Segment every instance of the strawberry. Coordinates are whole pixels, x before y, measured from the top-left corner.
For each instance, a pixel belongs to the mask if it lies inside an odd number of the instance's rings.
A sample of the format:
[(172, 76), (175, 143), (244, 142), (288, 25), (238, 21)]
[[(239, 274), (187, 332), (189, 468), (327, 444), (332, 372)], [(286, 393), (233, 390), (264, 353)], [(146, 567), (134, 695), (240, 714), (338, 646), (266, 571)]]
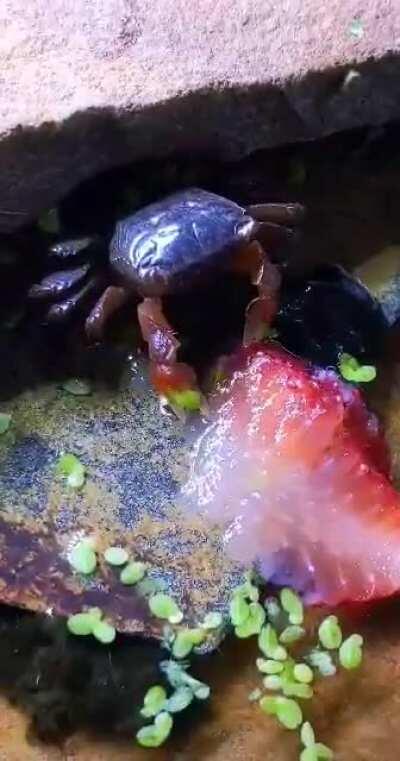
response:
[(392, 595), (400, 589), (400, 496), (390, 482), (388, 450), (376, 417), (369, 412), (358, 389), (341, 381), (333, 371), (314, 368), (272, 344), (259, 344), (239, 351), (224, 363), (225, 380), (214, 393), (210, 403), (213, 419), (196, 445), (192, 469), (185, 491), (190, 501), (213, 521), (223, 526), (226, 550), (239, 562), (256, 562), (263, 577), (274, 582), (294, 585), (309, 602), (335, 604), (352, 601), (367, 601)]

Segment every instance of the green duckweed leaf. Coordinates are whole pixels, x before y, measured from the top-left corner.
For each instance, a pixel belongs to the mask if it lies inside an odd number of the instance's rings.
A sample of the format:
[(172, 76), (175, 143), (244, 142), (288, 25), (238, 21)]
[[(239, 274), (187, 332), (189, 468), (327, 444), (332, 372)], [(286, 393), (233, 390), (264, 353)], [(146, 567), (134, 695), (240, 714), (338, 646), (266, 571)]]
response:
[(188, 664), (183, 662), (178, 663), (171, 659), (171, 660), (160, 662), (160, 669), (165, 675), (168, 681), (172, 687), (177, 688), (181, 686), (188, 686), (192, 691), (195, 697), (200, 700), (204, 700), (208, 698), (210, 694), (210, 686), (198, 680), (187, 673)]
[(312, 682), (314, 677), (312, 669), (306, 664), (299, 663), (294, 666), (293, 671), (294, 678), (299, 682), (303, 683), (308, 684)]
[(302, 744), (306, 747), (311, 745), (311, 746), (315, 744), (315, 735), (314, 731), (310, 722), (307, 721), (302, 724), (301, 730), (301, 736), (300, 734)]
[(276, 715), (281, 724), (286, 728), (292, 730), (297, 729), (302, 724), (303, 718), (301, 709), (297, 702), (289, 698), (279, 696), (276, 711)]
[(69, 617), (67, 621), (67, 627), (69, 632), (77, 636), (86, 636), (92, 634), (94, 625), (96, 621), (96, 619), (91, 612), (83, 612), (75, 614)]
[(268, 619), (271, 624), (274, 625), (276, 624), (281, 616), (282, 612), (281, 606), (276, 598), (271, 596), (266, 598), (264, 602), (264, 606), (266, 610)]
[(235, 635), (239, 638), (247, 638), (253, 635), (259, 634), (266, 618), (266, 613), (263, 607), (257, 602), (255, 603), (250, 603), (248, 607), (249, 609), (249, 615), (244, 623), (235, 627)]
[(301, 639), (305, 636), (306, 632), (304, 628), (300, 626), (294, 625), (290, 625), (283, 630), (279, 637), (279, 642), (285, 645), (293, 644)]
[(201, 406), (201, 396), (200, 392), (194, 389), (184, 389), (186, 390), (173, 391), (169, 391), (167, 395), (168, 402), (182, 410), (190, 412), (194, 412), (200, 410)]
[(230, 605), (230, 616), (231, 622), (235, 627), (242, 626), (246, 622), (250, 615), (250, 609), (249, 605), (245, 599), (241, 594), (236, 593), (231, 600)]
[(93, 636), (102, 644), (110, 644), (114, 641), (116, 636), (116, 632), (115, 628), (111, 625), (104, 621), (95, 621), (92, 631)]
[(159, 747), (164, 743), (170, 734), (173, 726), (173, 720), (169, 713), (165, 712), (161, 712), (156, 716), (153, 724), (141, 728), (137, 733), (136, 737), (138, 744), (144, 747)]
[(146, 564), (139, 561), (128, 563), (125, 568), (121, 570), (120, 576), (120, 580), (122, 584), (127, 585), (133, 585), (139, 582), (144, 578), (146, 571)]
[(84, 466), (76, 456), (72, 454), (63, 454), (59, 459), (57, 465), (57, 473), (67, 478), (66, 479), (67, 483), (71, 488), (78, 489), (84, 485), (86, 472)]
[(172, 624), (179, 624), (183, 619), (183, 614), (180, 610), (176, 602), (168, 595), (164, 593), (157, 593), (149, 599), (149, 606), (152, 614), (158, 618), (167, 620)]
[(315, 744), (309, 746), (304, 749), (303, 750), (300, 755), (300, 761), (318, 761), (317, 750), (316, 752)]
[(200, 700), (205, 700), (209, 698), (211, 690), (209, 686), (209, 685), (199, 682), (197, 687), (195, 688), (193, 693), (196, 698)]
[(313, 688), (308, 684), (297, 682), (290, 682), (286, 681), (282, 686), (283, 692), (285, 696), (289, 697), (293, 697), (303, 699), (308, 699), (312, 698), (313, 694)]
[(287, 656), (287, 652), (283, 646), (279, 645), (277, 633), (271, 624), (266, 624), (261, 630), (258, 640), (258, 645), (260, 649), (267, 658), (280, 661), (286, 660)]
[(92, 548), (89, 543), (84, 540), (73, 548), (69, 556), (69, 561), (74, 570), (80, 573), (87, 575), (91, 574), (95, 571), (97, 564), (97, 557), (95, 552)]
[(300, 707), (296, 701), (285, 697), (279, 696), (274, 697), (266, 696), (260, 700), (259, 705), (264, 712), (270, 715), (275, 715), (284, 727), (292, 730), (298, 728), (302, 722), (302, 712)]
[(336, 667), (333, 662), (331, 654), (328, 652), (315, 648), (305, 658), (312, 668), (317, 669), (321, 676), (325, 677), (332, 676), (336, 674)]
[(281, 673), (282, 685), (289, 684), (295, 681), (294, 676), (294, 667), (296, 663), (293, 658), (287, 657), (283, 664), (283, 669)]
[(142, 581), (138, 582), (137, 592), (144, 597), (148, 597), (152, 596), (161, 592), (166, 588), (166, 584), (162, 580), (146, 577)]
[(176, 636), (172, 646), (172, 653), (174, 658), (181, 659), (190, 654), (194, 647), (202, 643), (206, 637), (206, 632), (201, 629), (181, 629)]
[(273, 675), (275, 674), (279, 674), (283, 671), (284, 667), (283, 663), (279, 661), (270, 660), (270, 659), (257, 658), (256, 663), (257, 669), (262, 673)]
[(270, 676), (266, 676), (263, 680), (264, 687), (269, 690), (280, 690), (282, 687), (282, 681), (280, 676), (278, 675), (268, 675)]
[(103, 616), (103, 613), (101, 609), (97, 607), (91, 607), (93, 608), (89, 608), (88, 612), (93, 618), (97, 620), (101, 620)]
[(115, 546), (113, 547), (109, 547), (105, 550), (104, 554), (104, 558), (106, 562), (110, 565), (118, 567), (126, 564), (129, 558), (128, 552), (124, 548)]
[(172, 687), (176, 688), (182, 685), (186, 684), (186, 679), (189, 675), (187, 674), (188, 662), (179, 662), (179, 663), (172, 659), (168, 660), (160, 661), (160, 669), (165, 675), (169, 683)]
[(274, 696), (263, 696), (259, 702), (260, 707), (263, 712), (269, 715), (276, 715), (278, 706), (278, 698)]
[(303, 604), (299, 596), (290, 588), (283, 588), (280, 593), (280, 600), (282, 607), (289, 616), (289, 620), (292, 625), (302, 625), (304, 618)]
[(331, 650), (338, 649), (342, 642), (342, 632), (337, 617), (333, 615), (330, 615), (321, 622), (318, 631), (319, 638), (322, 645), (326, 650)]
[(342, 643), (339, 650), (339, 661), (342, 667), (348, 670), (357, 669), (361, 664), (363, 655), (362, 651), (363, 639), (359, 634), (353, 634)]
[(146, 718), (151, 718), (157, 716), (162, 711), (167, 700), (167, 694), (164, 688), (158, 684), (148, 689), (145, 695), (143, 707), (139, 713)]
[(176, 713), (182, 711), (188, 707), (194, 698), (194, 694), (190, 688), (190, 687), (181, 685), (177, 688), (167, 701), (165, 705), (165, 709), (170, 713)]
[(333, 751), (327, 746), (321, 743), (315, 743), (307, 746), (302, 752), (300, 756), (300, 761), (331, 761), (334, 757)]
[(245, 574), (245, 581), (236, 587), (233, 591), (233, 597), (240, 596), (251, 602), (258, 602), (259, 598), (259, 589), (257, 585), (253, 583), (253, 573), (250, 571)]
[(372, 382), (376, 377), (377, 373), (375, 367), (371, 365), (360, 365), (356, 358), (349, 354), (343, 353), (339, 358), (338, 366), (340, 373), (345, 380), (350, 382), (361, 383)]

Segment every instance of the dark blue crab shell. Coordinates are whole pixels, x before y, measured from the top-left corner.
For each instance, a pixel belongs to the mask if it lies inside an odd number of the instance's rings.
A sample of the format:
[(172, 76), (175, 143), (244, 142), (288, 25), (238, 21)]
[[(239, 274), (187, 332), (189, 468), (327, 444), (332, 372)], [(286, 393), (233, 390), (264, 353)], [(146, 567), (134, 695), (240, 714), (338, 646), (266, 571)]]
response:
[(173, 195), (146, 207), (118, 223), (110, 247), (110, 264), (123, 285), (131, 288), (143, 296), (159, 296), (176, 292), (187, 286), (207, 269), (222, 264), (225, 256), (253, 237), (256, 224), (243, 208), (230, 200), (200, 189), (192, 188)]

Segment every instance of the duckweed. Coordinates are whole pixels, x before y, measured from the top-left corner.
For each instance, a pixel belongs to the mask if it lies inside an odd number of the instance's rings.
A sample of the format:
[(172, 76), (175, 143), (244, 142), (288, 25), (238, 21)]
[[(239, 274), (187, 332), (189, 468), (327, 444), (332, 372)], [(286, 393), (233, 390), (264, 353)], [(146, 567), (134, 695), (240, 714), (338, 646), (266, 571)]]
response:
[(346, 381), (358, 383), (365, 383), (373, 381), (376, 377), (377, 373), (375, 367), (371, 365), (360, 365), (356, 358), (349, 354), (343, 353), (339, 358), (338, 367), (341, 375)]
[(165, 709), (170, 713), (175, 713), (180, 712), (184, 710), (190, 705), (194, 698), (194, 694), (192, 690), (187, 686), (182, 685), (177, 688), (167, 701), (165, 705)]
[(287, 651), (283, 646), (279, 645), (277, 633), (271, 624), (266, 624), (261, 630), (258, 640), (258, 645), (260, 649), (268, 659), (283, 661), (287, 659)]
[(305, 747), (315, 745), (315, 735), (314, 731), (310, 722), (307, 721), (303, 723), (301, 729), (300, 738), (302, 743)]
[(247, 638), (255, 634), (259, 634), (266, 618), (266, 613), (263, 607), (257, 602), (251, 603), (248, 605), (249, 615), (243, 624), (235, 627), (235, 635), (239, 638)]
[(162, 711), (167, 699), (167, 694), (164, 688), (158, 684), (149, 689), (145, 695), (143, 707), (139, 713), (146, 718), (151, 718), (157, 716)]
[(353, 634), (342, 643), (339, 650), (339, 661), (342, 667), (349, 671), (357, 668), (362, 664), (362, 652), (363, 638), (357, 634)]
[(67, 483), (71, 488), (78, 489), (84, 485), (86, 472), (84, 465), (80, 461), (74, 454), (67, 454), (62, 455), (59, 459), (57, 465), (57, 472), (66, 478)]
[(90, 575), (95, 571), (97, 564), (97, 557), (94, 550), (87, 541), (83, 541), (74, 547), (69, 556), (69, 561), (74, 570), (85, 575)]
[(263, 683), (265, 688), (271, 690), (280, 690), (282, 686), (282, 680), (280, 676), (278, 675), (269, 675), (263, 679)]
[(302, 699), (310, 699), (313, 695), (313, 691), (312, 687), (308, 684), (298, 682), (294, 682), (284, 681), (283, 684), (282, 689), (285, 696), (290, 697), (294, 697)]
[(93, 631), (93, 627), (95, 620), (93, 616), (90, 612), (83, 612), (72, 615), (68, 618), (67, 623), (67, 627), (69, 632), (77, 636), (84, 636), (91, 635)]
[(319, 638), (322, 646), (328, 650), (338, 649), (342, 642), (342, 633), (337, 616), (331, 615), (324, 619), (320, 625), (318, 631)]
[(283, 630), (280, 635), (279, 638), (280, 643), (285, 644), (283, 645), (293, 644), (298, 641), (304, 637), (306, 633), (304, 628), (300, 626), (296, 625), (290, 625)]
[(153, 615), (159, 618), (168, 620), (172, 624), (179, 624), (183, 619), (183, 614), (174, 600), (169, 595), (162, 593), (158, 593), (149, 598), (149, 606)]
[(266, 696), (261, 699), (259, 703), (260, 706), (263, 711), (271, 715), (275, 715), (281, 724), (286, 728), (292, 730), (297, 729), (302, 723), (303, 718), (301, 709), (297, 702), (289, 698), (278, 696), (273, 698)]
[(306, 656), (306, 659), (313, 668), (317, 669), (321, 676), (325, 677), (332, 676), (336, 674), (336, 667), (333, 661), (331, 654), (325, 651), (315, 648)]
[(105, 550), (104, 554), (104, 558), (108, 564), (117, 567), (126, 564), (129, 558), (128, 552), (124, 548), (120, 547), (110, 547)]
[(284, 663), (270, 659), (257, 658), (256, 663), (257, 669), (262, 673), (268, 674), (272, 675), (281, 673), (284, 668)]
[(180, 390), (168, 393), (168, 401), (173, 405), (185, 411), (192, 412), (200, 410), (201, 404), (201, 396), (200, 392), (194, 389), (186, 389), (184, 390)]
[(291, 624), (297, 626), (303, 624), (304, 616), (303, 603), (297, 594), (291, 588), (283, 588), (280, 593), (280, 600), (282, 607), (287, 613)]
[(235, 594), (232, 599), (230, 603), (230, 619), (233, 626), (238, 627), (243, 626), (249, 617), (250, 615), (250, 607), (246, 600), (239, 594)]
[(146, 571), (146, 564), (142, 562), (137, 561), (128, 563), (125, 568), (122, 569), (120, 575), (120, 580), (122, 584), (127, 585), (133, 585), (139, 582), (144, 578)]
[(160, 662), (160, 669), (165, 675), (170, 685), (175, 688), (182, 686), (188, 686), (192, 691), (195, 697), (200, 700), (204, 700), (208, 698), (210, 694), (210, 686), (193, 677), (187, 672), (188, 664), (183, 662), (177, 662), (171, 659), (171, 660)]
[(172, 651), (174, 658), (181, 659), (190, 654), (194, 647), (202, 643), (206, 637), (206, 632), (202, 629), (181, 629), (177, 634), (173, 642)]
[(136, 738), (140, 746), (154, 748), (161, 746), (169, 736), (173, 726), (173, 720), (170, 714), (166, 712), (161, 712), (156, 716), (153, 724), (141, 728), (137, 733)]
[(92, 634), (100, 643), (105, 644), (111, 644), (115, 639), (116, 635), (116, 631), (114, 627), (108, 623), (102, 620), (98, 620), (93, 624)]
[(303, 683), (308, 684), (312, 682), (314, 677), (312, 669), (306, 664), (299, 663), (294, 666), (293, 673), (294, 676), (297, 681)]

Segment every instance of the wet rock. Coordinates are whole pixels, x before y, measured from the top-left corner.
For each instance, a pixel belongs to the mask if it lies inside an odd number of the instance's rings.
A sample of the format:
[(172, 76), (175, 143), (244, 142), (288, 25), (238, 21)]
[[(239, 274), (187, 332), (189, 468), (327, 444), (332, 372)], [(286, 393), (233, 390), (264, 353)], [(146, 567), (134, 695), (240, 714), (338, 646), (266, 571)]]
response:
[(40, 0), (4, 0), (0, 9), (0, 55), (1, 69), (0, 112), (0, 230), (12, 230), (30, 219), (87, 176), (121, 163), (178, 152), (214, 155), (233, 160), (261, 147), (318, 137), (342, 129), (366, 124), (379, 125), (400, 115), (400, 80), (398, 76), (399, 17), (391, 0), (363, 4), (356, 0), (326, 4), (322, 0), (246, 1), (221, 0), (211, 7), (207, 0), (191, 4), (169, 0), (154, 4), (146, 0), (55, 0), (45, 4)]

